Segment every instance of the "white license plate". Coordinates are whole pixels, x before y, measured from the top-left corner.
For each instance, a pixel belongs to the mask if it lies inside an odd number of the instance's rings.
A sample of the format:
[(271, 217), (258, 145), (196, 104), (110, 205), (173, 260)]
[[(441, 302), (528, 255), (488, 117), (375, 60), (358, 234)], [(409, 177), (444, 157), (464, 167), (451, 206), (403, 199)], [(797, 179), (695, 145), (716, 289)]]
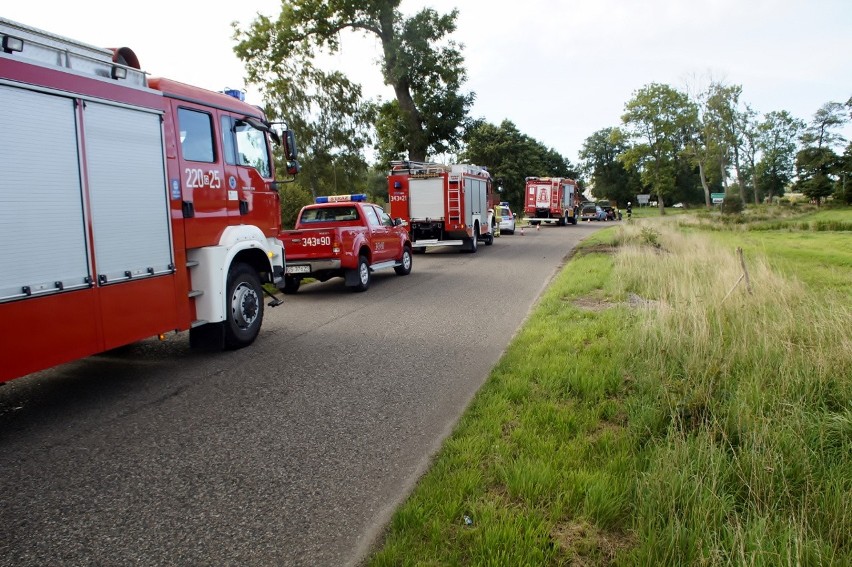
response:
[(286, 273), (290, 274), (299, 273), (310, 273), (310, 265), (293, 265), (286, 267)]

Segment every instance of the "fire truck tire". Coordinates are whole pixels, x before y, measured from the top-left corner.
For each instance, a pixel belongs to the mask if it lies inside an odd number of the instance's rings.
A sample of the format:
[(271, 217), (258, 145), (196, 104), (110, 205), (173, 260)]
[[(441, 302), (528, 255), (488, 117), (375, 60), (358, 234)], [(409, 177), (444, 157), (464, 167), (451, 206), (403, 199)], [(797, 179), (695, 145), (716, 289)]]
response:
[(258, 275), (251, 267), (243, 263), (236, 263), (231, 266), (228, 278), (225, 329), (225, 344), (227, 348), (232, 349), (242, 348), (251, 344), (257, 336), (261, 327), (264, 313), (263, 292)]
[(360, 256), (357, 271), (357, 277), (358, 283), (354, 286), (352, 286), (352, 290), (358, 292), (364, 292), (369, 288), (371, 280), (371, 276), (368, 259), (364, 256)]
[(408, 275), (411, 271), (413, 262), (411, 249), (409, 246), (405, 246), (402, 253), (401, 262), (399, 266), (394, 267), (395, 274), (403, 276)]
[(282, 292), (289, 295), (296, 294), (300, 287), (301, 279), (291, 276), (285, 276), (284, 281), (284, 287), (282, 288)]
[(485, 245), (488, 246), (492, 245), (494, 242), (494, 237), (493, 232), (485, 235), (484, 240)]

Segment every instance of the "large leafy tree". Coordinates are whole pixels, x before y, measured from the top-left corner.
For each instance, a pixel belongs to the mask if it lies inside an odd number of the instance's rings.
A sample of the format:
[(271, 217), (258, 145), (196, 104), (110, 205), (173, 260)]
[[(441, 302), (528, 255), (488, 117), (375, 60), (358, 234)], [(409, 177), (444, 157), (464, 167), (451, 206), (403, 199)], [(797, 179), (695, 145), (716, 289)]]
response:
[(833, 148), (846, 141), (838, 131), (849, 119), (845, 106), (837, 102), (827, 102), (816, 113), (800, 138), (804, 147), (797, 153), (796, 160), (797, 186), (801, 192), (818, 203), (833, 193), (838, 172), (842, 165), (842, 161)]
[(598, 130), (585, 140), (580, 152), (579, 156), (583, 163), (583, 169), (590, 178), (592, 195), (597, 198), (606, 199), (624, 205), (628, 202), (636, 202), (636, 195), (642, 192), (641, 182), (638, 171), (634, 168), (627, 168), (623, 162), (618, 160), (618, 156), (626, 151), (629, 147), (628, 142), (623, 132), (619, 128), (609, 128)]
[(678, 158), (695, 126), (697, 119), (697, 107), (686, 94), (668, 85), (652, 83), (636, 91), (626, 105), (622, 120), (634, 143), (620, 157), (627, 167), (636, 167), (640, 169), (643, 182), (656, 194), (661, 214), (665, 214), (664, 199), (674, 195), (677, 184)]
[(567, 177), (579, 180), (579, 173), (569, 160), (540, 142), (520, 132), (511, 121), (505, 120), (498, 126), (482, 120), (478, 120), (471, 123), (464, 136), (465, 147), (459, 156), (460, 161), (486, 166), (502, 189), (501, 200), (508, 201), (515, 210), (522, 209), (524, 202), (525, 178), (531, 176)]
[(799, 134), (804, 127), (804, 123), (791, 115), (786, 111), (774, 111), (766, 114), (758, 127), (758, 137), (757, 144), (760, 151), (761, 157), (756, 166), (760, 190), (771, 199), (774, 195), (782, 195), (792, 179), (794, 171), (794, 162)]
[(722, 84), (714, 82), (705, 90), (695, 95), (696, 119), (694, 127), (688, 130), (684, 151), (684, 155), (694, 167), (698, 168), (698, 178), (704, 194), (704, 203), (707, 208), (711, 208), (711, 184), (724, 185), (727, 175), (727, 165), (730, 152), (728, 129), (724, 123), (727, 107), (724, 103), (728, 89)]
[(747, 140), (746, 133), (754, 128), (753, 122), (755, 115), (748, 107), (742, 108), (740, 100), (743, 88), (739, 85), (725, 85), (721, 83), (715, 83), (710, 86), (707, 99), (707, 105), (709, 113), (709, 119), (715, 122), (714, 128), (720, 133), (719, 141), (721, 150), (720, 157), (725, 158), (721, 163), (721, 171), (723, 186), (728, 187), (726, 182), (728, 165), (733, 165), (736, 172), (740, 197), (745, 203), (748, 166), (745, 162)]
[[(371, 141), (368, 133), (371, 120), (371, 108), (362, 101), (360, 87), (350, 82), (342, 73), (322, 71), (311, 66), (305, 66), (300, 68), (291, 68), (289, 76), (271, 76), (265, 84), (264, 95), (268, 115), (277, 120), (282, 120), (298, 133), (298, 141), (302, 170), (296, 182), (314, 196), (321, 192), (342, 192), (350, 187), (342, 187), (338, 180), (348, 179), (352, 183), (366, 176), (367, 166), (362, 149)], [(310, 84), (309, 89), (301, 89), (300, 85)], [(294, 76), (300, 76), (300, 81), (290, 80)]]
[(456, 147), (474, 95), (459, 92), (465, 77), (460, 45), (447, 38), (455, 30), (457, 10), (443, 16), (430, 8), (424, 8), (412, 17), (405, 18), (398, 9), (401, 0), (370, 0), (363, 2), (348, 0), (283, 0), (281, 11), (276, 21), (260, 14), (247, 30), (237, 30), (236, 54), (246, 62), (250, 79), (265, 84), (271, 76), (298, 82), (296, 88), (310, 90), (311, 84), (302, 81), (306, 77), (299, 70), (315, 67), (318, 57), (324, 53), (334, 53), (340, 50), (342, 35), (346, 32), (362, 33), (378, 39), (382, 49), (381, 70), (385, 83), (393, 88), (395, 99), (380, 105), (378, 127), (381, 149), (386, 156), (408, 154), (409, 159), (423, 161), (430, 153), (438, 153)]

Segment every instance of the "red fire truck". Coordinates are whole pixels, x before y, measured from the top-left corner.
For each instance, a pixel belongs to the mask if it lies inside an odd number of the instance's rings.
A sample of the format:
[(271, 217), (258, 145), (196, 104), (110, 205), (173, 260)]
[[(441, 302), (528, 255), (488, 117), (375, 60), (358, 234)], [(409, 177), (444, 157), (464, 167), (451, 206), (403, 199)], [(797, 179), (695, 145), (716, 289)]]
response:
[(564, 226), (568, 224), (576, 224), (580, 195), (576, 181), (566, 178), (536, 177), (526, 177), (526, 188), (525, 215), (532, 226), (544, 223), (554, 223)]
[[(259, 109), (236, 98), (165, 79), (148, 79), (130, 48), (102, 49), (0, 18), (0, 122), (4, 127), (0, 142), (0, 338), (0, 382), (170, 331), (189, 330), (190, 343), (236, 348), (251, 344), (259, 332), (264, 312), (262, 281), (283, 284), (284, 250), (278, 237), (281, 217), (269, 141), (278, 137)], [(284, 130), (289, 174), (298, 170), (292, 133)]]
[(480, 239), (487, 245), (493, 244), (492, 222), (489, 213), (489, 208), (493, 207), (493, 193), (491, 176), (485, 168), (467, 164), (444, 165), (433, 163), (405, 161), (392, 162), (392, 169), (388, 177), (388, 188), (391, 216), (408, 221), (413, 250), (425, 251), (428, 247), (443, 246), (461, 246), (463, 250), (475, 253)]

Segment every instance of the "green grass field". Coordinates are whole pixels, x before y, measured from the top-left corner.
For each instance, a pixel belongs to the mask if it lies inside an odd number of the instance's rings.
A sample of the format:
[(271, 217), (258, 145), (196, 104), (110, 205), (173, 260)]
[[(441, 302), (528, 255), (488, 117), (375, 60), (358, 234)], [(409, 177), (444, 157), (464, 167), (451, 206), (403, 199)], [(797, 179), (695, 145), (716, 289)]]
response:
[[(690, 213), (621, 223), (588, 239), (547, 291), (408, 500), (397, 510), (382, 544), (367, 562), (376, 565), (852, 565), (852, 286), (852, 232), (811, 228), (747, 229), (763, 219), (726, 224), (711, 215), (692, 221)], [(852, 223), (852, 211), (830, 211), (833, 223)], [(751, 294), (736, 250), (742, 248)]]

